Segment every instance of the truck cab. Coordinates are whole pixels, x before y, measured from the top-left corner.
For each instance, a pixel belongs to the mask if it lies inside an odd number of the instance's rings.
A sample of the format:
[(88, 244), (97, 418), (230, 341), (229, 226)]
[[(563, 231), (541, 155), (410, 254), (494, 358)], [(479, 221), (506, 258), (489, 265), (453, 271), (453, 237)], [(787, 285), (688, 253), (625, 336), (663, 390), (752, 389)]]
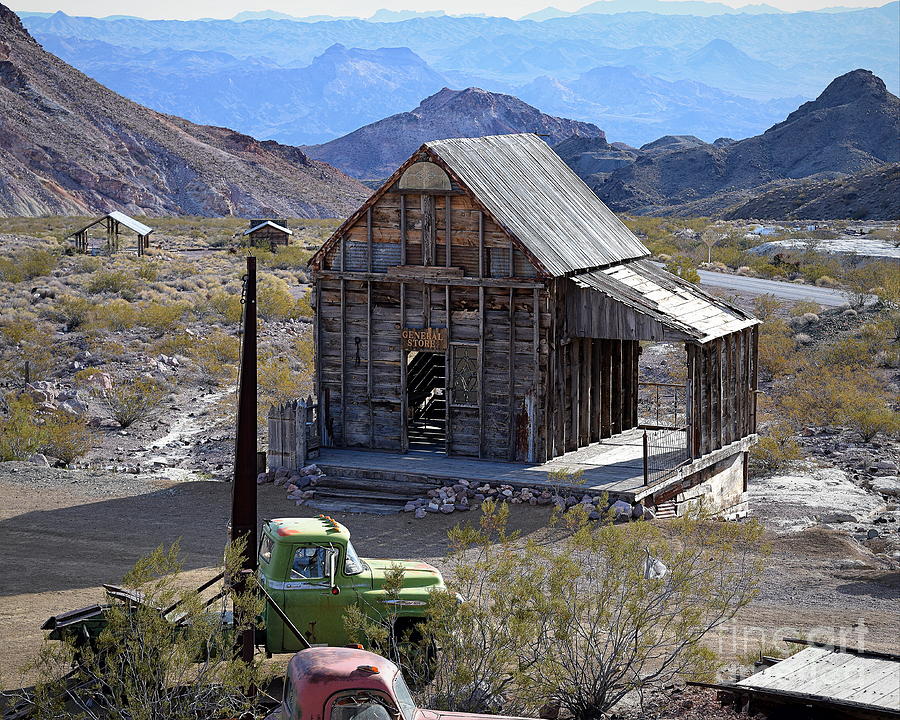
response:
[(299, 652), (291, 659), (286, 672), (283, 701), (279, 713), (269, 717), (274, 720), (521, 720), (509, 717), (429, 710), (417, 707), (400, 670), (395, 664), (376, 654), (360, 649), (348, 647), (313, 647)]
[[(353, 546), (347, 528), (327, 515), (313, 518), (282, 518), (268, 521), (263, 525), (259, 543), (258, 569), (260, 582), (270, 596), (312, 645), (345, 645), (350, 642), (344, 629), (343, 616), (348, 606), (357, 604), (373, 619), (396, 617), (398, 623), (414, 623), (424, 617), (428, 596), (431, 591), (445, 588), (442, 576), (436, 568), (424, 562), (366, 559), (360, 557)], [(266, 651), (270, 653), (295, 652), (305, 647), (267, 602), (264, 617)], [(403, 586), (398, 596), (389, 597), (383, 588), (386, 574), (394, 564), (404, 568)]]

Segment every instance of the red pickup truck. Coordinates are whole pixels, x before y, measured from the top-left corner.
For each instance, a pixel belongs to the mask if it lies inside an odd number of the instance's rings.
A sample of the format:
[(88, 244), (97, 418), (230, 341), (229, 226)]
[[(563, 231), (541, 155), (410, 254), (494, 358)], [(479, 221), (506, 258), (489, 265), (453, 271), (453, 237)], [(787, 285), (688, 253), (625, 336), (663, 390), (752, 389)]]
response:
[(283, 701), (278, 720), (528, 720), (511, 717), (428, 710), (417, 707), (398, 667), (387, 659), (361, 649), (346, 647), (313, 647), (298, 652), (289, 663), (286, 675)]

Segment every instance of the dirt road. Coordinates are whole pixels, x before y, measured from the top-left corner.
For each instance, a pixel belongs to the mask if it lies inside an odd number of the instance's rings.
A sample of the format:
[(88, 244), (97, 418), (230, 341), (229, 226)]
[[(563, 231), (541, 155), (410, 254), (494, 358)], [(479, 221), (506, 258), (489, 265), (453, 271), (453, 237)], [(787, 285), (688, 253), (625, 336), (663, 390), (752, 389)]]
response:
[[(221, 560), (232, 486), (221, 482), (154, 483), (112, 475), (96, 475), (66, 486), (57, 474), (37, 486), (22, 464), (0, 464), (0, 548), (0, 688), (19, 686), (19, 667), (36, 656), (41, 640), (40, 624), (50, 615), (103, 600), (100, 583), (118, 581), (137, 559), (158, 545), (180, 539), (186, 568), (199, 582)], [(736, 657), (784, 635), (837, 628), (851, 644), (862, 639), (868, 648), (895, 649), (900, 630), (896, 599), (900, 594), (900, 574), (882, 572), (843, 535), (832, 531), (811, 530), (775, 538), (762, 596), (731, 626), (722, 629), (709, 641), (727, 657)], [(365, 557), (425, 558), (440, 567), (447, 548), (446, 532), (461, 516), (432, 515), (421, 521), (405, 514), (393, 516), (337, 516), (353, 532), (355, 545)], [(318, 514), (288, 502), (281, 488), (264, 484), (259, 491), (259, 518)], [(548, 517), (545, 508), (514, 506), (511, 524), (526, 534), (542, 530)]]

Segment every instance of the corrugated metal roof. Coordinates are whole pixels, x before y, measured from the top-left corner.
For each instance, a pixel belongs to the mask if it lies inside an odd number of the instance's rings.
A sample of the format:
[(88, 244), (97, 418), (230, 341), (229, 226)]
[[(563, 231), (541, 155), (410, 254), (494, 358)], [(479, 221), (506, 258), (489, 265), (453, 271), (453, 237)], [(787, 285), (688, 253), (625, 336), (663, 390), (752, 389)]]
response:
[(599, 291), (639, 312), (647, 314), (670, 328), (684, 333), (700, 342), (705, 342), (758, 324), (758, 320), (726, 302), (708, 294), (695, 285), (657, 267), (649, 261), (639, 260), (610, 267), (606, 269), (578, 275), (571, 279), (578, 285)]
[(270, 226), (276, 229), (284, 232), (289, 235), (293, 234), (291, 230), (276, 223), (271, 221), (264, 221), (245, 231), (242, 234), (246, 236), (266, 226)]
[(460, 138), (429, 142), (425, 145), (440, 157), (473, 193), (493, 217), (524, 245), (552, 275), (559, 276), (600, 268), (624, 261), (648, 256), (649, 252), (618, 218), (561, 159), (547, 144), (534, 134), (514, 134), (471, 138)]
[(111, 211), (107, 216), (119, 222), (140, 235), (147, 235), (153, 232), (153, 229), (146, 225), (118, 211)]
[(148, 235), (152, 233), (153, 229), (146, 225), (118, 211), (112, 211), (91, 222), (86, 226), (70, 234), (68, 237), (72, 237), (81, 233), (98, 224), (108, 218), (115, 220), (140, 235)]
[(815, 647), (810, 647), (737, 683), (736, 687), (778, 693), (801, 693), (808, 696), (815, 696), (827, 701), (856, 704), (880, 709), (900, 711), (900, 661)]

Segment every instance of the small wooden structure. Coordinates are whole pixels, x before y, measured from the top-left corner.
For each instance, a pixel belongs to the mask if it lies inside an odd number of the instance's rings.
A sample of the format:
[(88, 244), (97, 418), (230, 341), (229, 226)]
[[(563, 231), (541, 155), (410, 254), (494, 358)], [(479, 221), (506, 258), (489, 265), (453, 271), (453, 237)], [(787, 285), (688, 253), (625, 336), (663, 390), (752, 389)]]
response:
[[(644, 486), (668, 479), (668, 493), (651, 494), (650, 502), (696, 498), (687, 489), (726, 469), (730, 486), (713, 490), (717, 510), (744, 503), (742, 463), (755, 436), (757, 319), (648, 262), (649, 251), (541, 139), (531, 134), (433, 141), (422, 146), (344, 223), (311, 259), (316, 341), (316, 376), (322, 448), (352, 448), (402, 453), (428, 447), (446, 457), (538, 464), (638, 430)], [(638, 361), (641, 341), (683, 341), (687, 349), (686, 411), (677, 426), (638, 429)]]
[(245, 243), (254, 247), (270, 247), (273, 251), (279, 246), (286, 246), (290, 244), (293, 233), (283, 222), (276, 222), (272, 220), (251, 220), (249, 228), (242, 233), (242, 237)]
[(105, 251), (110, 252), (117, 252), (120, 248), (120, 233), (123, 226), (137, 234), (137, 255), (142, 256), (149, 245), (149, 237), (154, 229), (118, 211), (112, 211), (87, 225), (69, 236), (74, 241), (77, 252), (86, 253), (91, 252), (89, 230), (93, 227), (103, 224), (105, 228)]
[(741, 712), (752, 714), (761, 712), (771, 717), (813, 720), (820, 718), (873, 719), (900, 718), (900, 655), (867, 651), (855, 648), (816, 644), (798, 639), (785, 640), (811, 646), (786, 659), (769, 658), (770, 666), (736, 683), (691, 683), (695, 685), (717, 689), (722, 699), (726, 700)]

